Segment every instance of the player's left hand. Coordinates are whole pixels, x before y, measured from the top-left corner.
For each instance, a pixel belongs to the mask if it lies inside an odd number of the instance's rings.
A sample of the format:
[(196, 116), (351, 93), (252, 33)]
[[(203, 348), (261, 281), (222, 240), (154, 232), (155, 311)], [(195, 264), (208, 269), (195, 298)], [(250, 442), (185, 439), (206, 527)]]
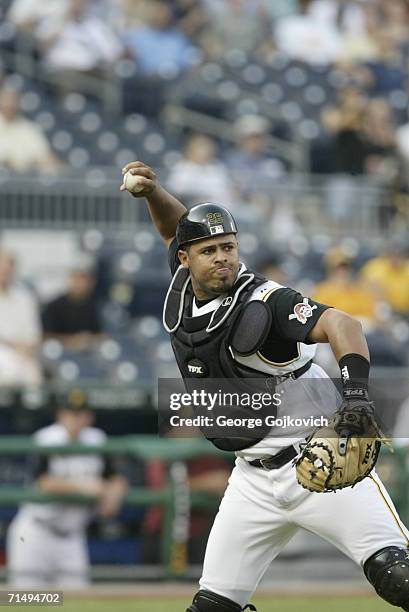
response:
[(335, 431), (340, 435), (363, 435), (368, 429), (372, 421), (375, 422), (373, 402), (370, 402), (366, 391), (361, 397), (351, 396), (353, 397), (345, 396), (342, 403), (336, 414), (337, 416), (334, 426)]
[(375, 420), (373, 406), (366, 397), (365, 399), (345, 399), (340, 408), (329, 421), (327, 425), (316, 429), (308, 439), (300, 455), (295, 461), (297, 481), (305, 488), (314, 492), (326, 492), (353, 486), (369, 475), (376, 463), (379, 453), (381, 442), (386, 442)]

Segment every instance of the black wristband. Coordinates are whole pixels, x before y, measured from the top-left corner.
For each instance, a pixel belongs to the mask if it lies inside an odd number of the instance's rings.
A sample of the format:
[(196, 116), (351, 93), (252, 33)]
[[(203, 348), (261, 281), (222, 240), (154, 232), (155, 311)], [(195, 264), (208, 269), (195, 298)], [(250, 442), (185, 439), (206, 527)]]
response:
[[(342, 356), (339, 362), (344, 396), (367, 396), (370, 365), (369, 361), (361, 355), (353, 353)], [(364, 389), (365, 393), (362, 392)]]

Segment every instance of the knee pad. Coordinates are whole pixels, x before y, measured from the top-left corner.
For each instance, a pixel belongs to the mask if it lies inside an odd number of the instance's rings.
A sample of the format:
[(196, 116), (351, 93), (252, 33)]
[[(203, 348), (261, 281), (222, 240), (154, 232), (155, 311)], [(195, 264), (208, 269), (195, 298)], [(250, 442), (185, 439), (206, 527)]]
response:
[(192, 604), (185, 612), (241, 612), (247, 609), (256, 612), (256, 608), (252, 604), (248, 604), (243, 608), (238, 604), (229, 599), (210, 591), (205, 590), (201, 590), (194, 596)]
[(409, 611), (409, 550), (395, 546), (391, 546), (382, 549), (370, 557), (364, 564), (364, 572), (366, 577), (373, 586), (379, 596), (392, 605), (397, 606), (401, 606), (404, 610)]

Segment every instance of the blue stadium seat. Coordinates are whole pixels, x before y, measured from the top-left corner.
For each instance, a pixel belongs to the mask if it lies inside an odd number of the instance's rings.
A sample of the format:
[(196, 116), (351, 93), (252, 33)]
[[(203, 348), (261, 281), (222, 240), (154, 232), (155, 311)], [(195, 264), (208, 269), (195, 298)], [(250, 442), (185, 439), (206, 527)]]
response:
[(265, 71), (263, 67), (258, 63), (250, 63), (242, 70), (241, 75), (244, 81), (251, 86), (258, 87), (266, 81), (267, 76)]
[(200, 76), (205, 82), (214, 83), (218, 82), (222, 80), (224, 76), (224, 72), (223, 67), (219, 64), (215, 62), (210, 62), (203, 65), (200, 70)]
[(100, 129), (102, 124), (102, 120), (99, 114), (90, 111), (86, 111), (81, 117), (79, 121), (79, 126), (82, 131), (88, 134), (93, 134), (98, 133)]
[(56, 125), (56, 118), (55, 114), (48, 110), (42, 110), (33, 117), (36, 123), (46, 132), (51, 131)]

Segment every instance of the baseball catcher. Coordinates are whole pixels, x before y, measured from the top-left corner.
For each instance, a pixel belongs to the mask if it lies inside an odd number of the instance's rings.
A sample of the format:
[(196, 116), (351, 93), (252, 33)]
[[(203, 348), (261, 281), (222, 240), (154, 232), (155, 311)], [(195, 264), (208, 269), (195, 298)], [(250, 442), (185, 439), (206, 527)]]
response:
[[(124, 166), (122, 190), (128, 190), (137, 198), (146, 197), (152, 220), (167, 247), (172, 280), (164, 304), (163, 319), (181, 375), (187, 388), (216, 380), (240, 390), (261, 392), (267, 388), (284, 392), (286, 414), (297, 415), (304, 405), (326, 413), (330, 419), (326, 426), (311, 433), (311, 427), (282, 435), (278, 427), (261, 428), (255, 436), (248, 430), (208, 431), (206, 437), (217, 447), (236, 454), (236, 462), (209, 536), (199, 588), (186, 612), (239, 612), (254, 608), (249, 602), (262, 577), (272, 561), (301, 527), (322, 537), (349, 556), (364, 572), (380, 597), (389, 603), (409, 611), (409, 532), (402, 523), (374, 467), (382, 439), (368, 394), (370, 364), (369, 353), (361, 324), (347, 313), (316, 301), (249, 268), (239, 255), (238, 228), (230, 211), (216, 202), (203, 202), (188, 209), (159, 184), (153, 170), (139, 160)], [(314, 360), (317, 343), (327, 343), (341, 368), (343, 402), (338, 410), (338, 394), (326, 391), (332, 383), (327, 374)], [(333, 495), (317, 495), (325, 491), (333, 491)]]

